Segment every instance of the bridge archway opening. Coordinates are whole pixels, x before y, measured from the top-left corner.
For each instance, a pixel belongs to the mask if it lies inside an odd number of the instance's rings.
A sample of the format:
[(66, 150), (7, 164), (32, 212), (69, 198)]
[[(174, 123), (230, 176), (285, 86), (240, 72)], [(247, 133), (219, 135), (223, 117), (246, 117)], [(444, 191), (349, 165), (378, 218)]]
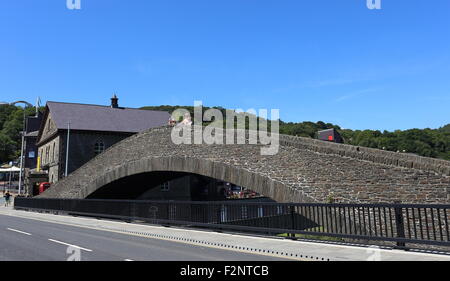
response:
[(101, 187), (86, 197), (86, 199), (117, 199), (140, 200), (168, 200), (191, 201), (216, 201), (241, 198), (253, 198), (264, 199), (264, 201), (273, 201), (248, 188), (235, 185), (235, 184), (197, 174), (184, 172), (164, 171), (154, 171), (136, 174), (124, 177), (109, 183)]

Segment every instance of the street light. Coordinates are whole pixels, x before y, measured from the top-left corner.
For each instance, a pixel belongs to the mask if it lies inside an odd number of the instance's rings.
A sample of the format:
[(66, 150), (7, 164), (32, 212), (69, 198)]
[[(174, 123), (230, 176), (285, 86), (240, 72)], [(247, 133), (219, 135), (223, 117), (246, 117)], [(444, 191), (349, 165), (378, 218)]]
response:
[[(18, 194), (20, 195), (21, 193), (22, 180), (23, 168), (24, 160), (23, 162), (24, 140), (25, 131), (26, 121), (26, 117), (25, 110), (24, 108), (23, 117), (23, 125), (21, 145), (20, 167), (19, 178)], [(15, 105), (19, 103), (22, 103), (26, 105), (27, 106), (33, 107), (33, 105), (25, 101), (17, 101), (10, 103), (4, 102), (0, 102), (0, 105)], [(37, 104), (36, 106), (36, 113), (37, 111)]]

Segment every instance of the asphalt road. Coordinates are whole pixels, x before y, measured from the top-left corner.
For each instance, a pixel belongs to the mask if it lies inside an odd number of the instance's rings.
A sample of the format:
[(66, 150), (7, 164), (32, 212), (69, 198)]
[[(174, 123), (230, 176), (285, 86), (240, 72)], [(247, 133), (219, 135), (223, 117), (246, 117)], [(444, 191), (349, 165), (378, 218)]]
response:
[(9, 216), (0, 215), (0, 261), (63, 261), (79, 258), (83, 261), (123, 261), (127, 260), (144, 261), (273, 261), (282, 259), (275, 257), (246, 253), (230, 250), (225, 250), (138, 236), (84, 228)]

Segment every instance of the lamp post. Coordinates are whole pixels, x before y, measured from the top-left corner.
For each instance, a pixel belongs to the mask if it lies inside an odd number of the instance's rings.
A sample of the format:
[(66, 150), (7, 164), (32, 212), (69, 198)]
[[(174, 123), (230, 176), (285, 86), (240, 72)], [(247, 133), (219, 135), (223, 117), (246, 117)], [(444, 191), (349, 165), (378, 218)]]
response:
[[(24, 160), (23, 162), (24, 146), (24, 138), (25, 134), (26, 118), (25, 110), (24, 108), (23, 117), (23, 128), (22, 132), (21, 149), (20, 163), (19, 180), (18, 193), (20, 196), (21, 192), (22, 180), (23, 170)], [(0, 105), (15, 105), (19, 103), (23, 103), (24, 104), (27, 106), (33, 107), (33, 105), (25, 101), (14, 101), (16, 102), (8, 103), (4, 102), (0, 102)]]

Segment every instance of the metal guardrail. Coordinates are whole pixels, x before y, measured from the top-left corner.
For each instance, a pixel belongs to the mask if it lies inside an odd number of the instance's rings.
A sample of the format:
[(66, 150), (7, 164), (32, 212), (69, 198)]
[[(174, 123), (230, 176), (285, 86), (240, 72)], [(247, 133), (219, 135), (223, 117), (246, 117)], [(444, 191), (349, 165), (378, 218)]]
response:
[(209, 228), (291, 235), (300, 234), (354, 239), (368, 241), (372, 240), (396, 242), (397, 246), (402, 247), (407, 243), (450, 246), (450, 205), (424, 204), (330, 204), (296, 203), (244, 202), (222, 201), (224, 202), (183, 201), (93, 200), (16, 198), (14, 208), (18, 209), (62, 212), (70, 214), (120, 219), (129, 221), (136, 220), (141, 220), (157, 224), (174, 224), (205, 227)]

